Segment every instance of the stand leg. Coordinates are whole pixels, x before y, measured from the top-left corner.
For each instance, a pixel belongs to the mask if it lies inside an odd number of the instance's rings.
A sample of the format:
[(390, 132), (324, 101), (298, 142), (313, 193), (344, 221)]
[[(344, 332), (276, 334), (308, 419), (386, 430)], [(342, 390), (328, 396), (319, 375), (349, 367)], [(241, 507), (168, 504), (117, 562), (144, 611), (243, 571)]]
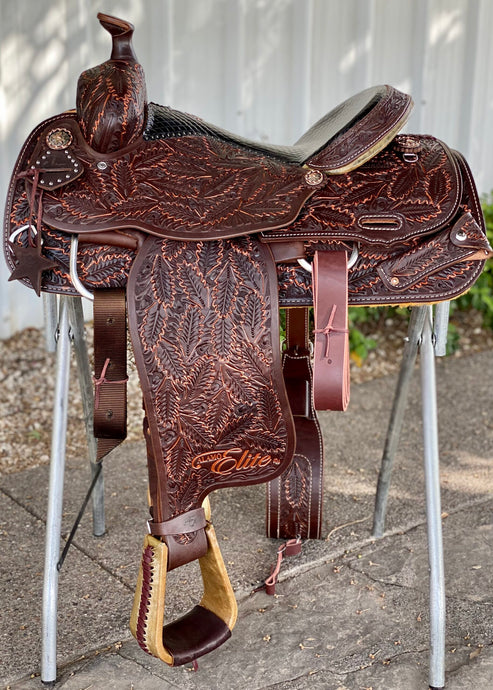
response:
[(47, 352), (56, 352), (56, 341), (55, 339), (58, 321), (57, 306), (58, 302), (56, 294), (42, 293), (44, 320), (44, 331), (46, 348)]
[(438, 435), (435, 370), (435, 358), (432, 327), (432, 307), (427, 307), (427, 311), (420, 352), (424, 453), (429, 562), (430, 570), (430, 659), (429, 680), (431, 688), (443, 688), (445, 680), (445, 594), (441, 510), (439, 468)]
[(434, 348), (435, 357), (441, 357), (446, 355), (446, 351), (448, 330), (450, 307), (450, 301), (442, 302), (436, 305), (435, 309), (434, 326), (434, 335), (435, 339)]
[(414, 369), (419, 344), (421, 337), (426, 314), (426, 307), (421, 306), (413, 308), (408, 329), (408, 339), (405, 345), (402, 362), (392, 408), (378, 480), (376, 493), (372, 536), (379, 538), (383, 536), (385, 525), (386, 512), (391, 475), (396, 451), (402, 428), (407, 402), (410, 383)]
[[(81, 297), (69, 297), (69, 315), (74, 337), (74, 343), (81, 394), (91, 470), (93, 479), (98, 467), (96, 462), (97, 452), (97, 443), (93, 431), (93, 396), (92, 379), (86, 343), (84, 335), (84, 319)], [(101, 470), (92, 495), (93, 527), (93, 536), (102, 536), (105, 532), (104, 491), (104, 478)]]
[(53, 685), (56, 679), (56, 644), (57, 622), (58, 576), (57, 564), (59, 557), (65, 461), (70, 353), (70, 338), (67, 297), (60, 297), (60, 306), (56, 370), (56, 383), (53, 416), (52, 443), (49, 484), (45, 553), (42, 618), (42, 646), (41, 679), (45, 684)]

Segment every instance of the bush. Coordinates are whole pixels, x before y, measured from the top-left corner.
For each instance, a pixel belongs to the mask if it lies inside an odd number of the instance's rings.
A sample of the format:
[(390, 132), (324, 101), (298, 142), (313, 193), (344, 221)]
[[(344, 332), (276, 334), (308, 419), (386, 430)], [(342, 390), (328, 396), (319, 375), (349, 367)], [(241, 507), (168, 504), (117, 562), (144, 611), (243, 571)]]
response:
[[(473, 308), (480, 312), (483, 318), (483, 326), (493, 330), (493, 265), (492, 261), (488, 261), (485, 266), (483, 271), (476, 282), (469, 291), (451, 303), (451, 313), (457, 309), (462, 311)], [(486, 223), (487, 236), (490, 243), (493, 247), (493, 192), (482, 200), (482, 207)]]

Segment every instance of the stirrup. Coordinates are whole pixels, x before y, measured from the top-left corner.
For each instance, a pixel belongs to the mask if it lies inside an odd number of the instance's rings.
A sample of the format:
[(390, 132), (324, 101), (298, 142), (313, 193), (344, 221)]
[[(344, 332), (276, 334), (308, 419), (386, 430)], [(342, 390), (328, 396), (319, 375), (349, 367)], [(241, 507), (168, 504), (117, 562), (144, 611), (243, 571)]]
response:
[(204, 589), (200, 603), (183, 616), (164, 626), (165, 597), (168, 549), (165, 543), (149, 534), (144, 538), (142, 561), (139, 573), (130, 622), (130, 630), (143, 650), (173, 667), (190, 662), (220, 646), (230, 637), (237, 618), (237, 603), (227, 573), (213, 526), (210, 522), (211, 511), (208, 497), (203, 504), (207, 521), (205, 529), (208, 545), (208, 552), (199, 561)]

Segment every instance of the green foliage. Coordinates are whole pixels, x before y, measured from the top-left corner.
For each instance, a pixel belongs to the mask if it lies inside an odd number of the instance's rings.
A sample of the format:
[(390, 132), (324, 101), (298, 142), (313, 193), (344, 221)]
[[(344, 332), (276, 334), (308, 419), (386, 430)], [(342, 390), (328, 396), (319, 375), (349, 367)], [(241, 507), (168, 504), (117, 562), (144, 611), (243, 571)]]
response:
[(449, 322), (448, 327), (447, 335), (446, 352), (447, 355), (451, 355), (459, 349), (460, 341), (460, 336), (459, 332), (457, 328), (453, 323)]
[(349, 307), (350, 350), (352, 359), (359, 365), (365, 360), (369, 353), (377, 347), (377, 341), (373, 338), (367, 336), (362, 332), (361, 325), (373, 324), (373, 330), (378, 330), (380, 325), (388, 318), (404, 318), (408, 313), (408, 309), (394, 306), (387, 307)]
[[(483, 317), (483, 325), (488, 328), (493, 330), (493, 263), (491, 260), (487, 262), (483, 271), (476, 282), (467, 293), (451, 303), (451, 314), (455, 309), (464, 310), (472, 308), (480, 312)], [(483, 198), (482, 203), (483, 212), (485, 217), (487, 234), (489, 242), (493, 247), (493, 192)]]

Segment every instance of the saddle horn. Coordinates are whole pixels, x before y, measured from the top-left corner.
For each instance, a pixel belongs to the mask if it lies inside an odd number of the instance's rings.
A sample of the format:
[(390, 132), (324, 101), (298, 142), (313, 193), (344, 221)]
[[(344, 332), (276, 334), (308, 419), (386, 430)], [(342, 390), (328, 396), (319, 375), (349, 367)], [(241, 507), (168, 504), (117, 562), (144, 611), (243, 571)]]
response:
[(92, 148), (100, 153), (113, 153), (137, 141), (143, 131), (146, 109), (146, 96), (145, 75), (142, 67), (138, 62), (132, 44), (132, 38), (134, 27), (131, 23), (99, 12), (98, 18), (104, 29), (108, 31), (112, 38), (112, 52), (109, 60), (83, 72), (78, 79), (76, 102), (77, 119), (85, 140)]

